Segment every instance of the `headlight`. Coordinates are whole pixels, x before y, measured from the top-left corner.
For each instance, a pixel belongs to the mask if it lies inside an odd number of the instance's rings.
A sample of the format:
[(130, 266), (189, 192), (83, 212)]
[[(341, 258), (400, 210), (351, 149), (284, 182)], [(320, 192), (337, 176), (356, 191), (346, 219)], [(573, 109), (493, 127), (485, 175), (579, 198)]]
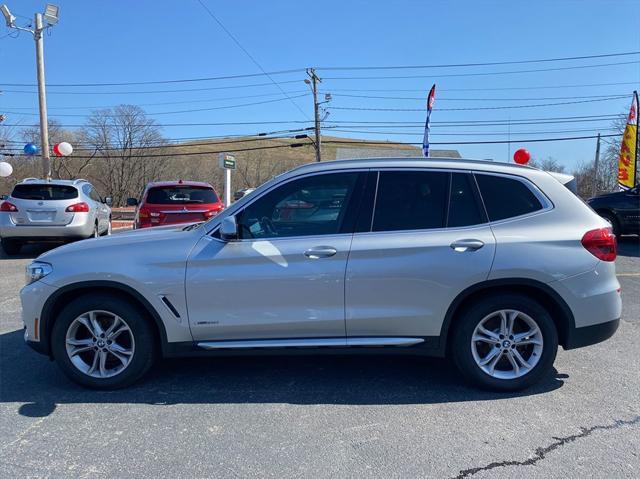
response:
[(46, 276), (52, 272), (52, 267), (50, 264), (42, 262), (34, 261), (26, 267), (25, 276), (25, 280), (27, 285), (39, 280)]

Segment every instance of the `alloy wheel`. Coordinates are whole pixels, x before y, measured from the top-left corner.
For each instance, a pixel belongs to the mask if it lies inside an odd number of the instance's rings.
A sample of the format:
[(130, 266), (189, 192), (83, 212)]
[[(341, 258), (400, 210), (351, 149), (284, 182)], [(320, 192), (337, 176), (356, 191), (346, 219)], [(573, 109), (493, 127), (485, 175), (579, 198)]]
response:
[(471, 341), (471, 351), (477, 366), (485, 373), (492, 377), (500, 379), (513, 379), (521, 377), (527, 374), (537, 365), (541, 358), (544, 344), (541, 330), (535, 320), (528, 315), (520, 311), (511, 309), (503, 309), (491, 313), (483, 318), (476, 327), (473, 333)]
[(78, 370), (87, 375), (96, 378), (106, 378), (118, 375), (131, 363), (135, 352), (135, 339), (129, 326), (124, 319), (108, 311), (93, 310), (83, 314), (73, 320), (67, 330), (66, 337), (66, 352), (71, 362)]

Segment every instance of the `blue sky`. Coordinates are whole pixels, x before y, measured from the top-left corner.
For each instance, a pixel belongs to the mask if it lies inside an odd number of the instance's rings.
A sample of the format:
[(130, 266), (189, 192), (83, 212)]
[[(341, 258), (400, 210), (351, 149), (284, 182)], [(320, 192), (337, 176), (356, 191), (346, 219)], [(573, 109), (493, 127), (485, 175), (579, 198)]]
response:
[[(503, 140), (508, 137), (507, 125), (476, 127), (437, 123), (485, 120), (507, 120), (616, 114), (629, 109), (632, 89), (640, 89), (640, 55), (554, 63), (412, 70), (334, 71), (322, 67), (425, 65), (537, 59), (640, 51), (640, 0), (592, 1), (430, 1), (218, 2), (203, 0), (267, 72), (315, 66), (323, 79), (322, 90), (334, 94), (325, 133), (337, 136), (421, 142), (420, 122), (424, 122), (424, 96), (433, 82), (437, 83), (438, 91), (433, 117), (432, 142)], [(313, 114), (303, 71), (273, 76), (303, 112), (298, 109), (266, 77), (122, 87), (54, 87), (53, 84), (139, 82), (260, 73), (258, 69), (195, 0), (178, 2), (59, 0), (61, 21), (45, 39), (49, 116), (69, 125), (83, 123), (83, 116), (94, 108), (124, 103), (141, 104), (158, 123), (289, 122), (258, 125), (210, 126), (164, 126), (164, 136), (174, 138), (250, 134), (301, 127)], [(37, 121), (37, 96), (33, 87), (8, 86), (4, 84), (35, 84), (34, 49), (30, 35), (23, 33), (14, 39), (3, 25), (0, 32), (0, 110), (7, 112), (7, 124), (32, 124)], [(595, 140), (576, 141), (503, 145), (449, 145), (468, 157), (492, 158), (503, 161), (519, 147), (529, 148), (534, 157), (553, 157), (568, 167), (593, 158)], [(611, 134), (608, 120), (600, 121), (511, 126), (511, 139)], [(34, 12), (43, 9), (44, 1), (6, 0), (21, 25), (27, 23)], [(542, 107), (447, 112), (443, 109), (500, 107), (576, 101), (626, 94), (626, 98)], [(487, 73), (621, 62), (634, 63), (596, 68), (494, 75)], [(250, 106), (184, 113), (154, 114), (182, 110), (223, 107), (270, 100), (276, 101)], [(411, 125), (374, 129), (366, 122), (407, 122)], [(334, 79), (338, 77), (417, 76), (422, 78), (384, 79)], [(339, 108), (419, 109), (415, 111), (344, 110)], [(209, 88), (210, 90), (154, 93), (150, 91)], [(405, 97), (409, 99), (362, 98), (343, 95)], [(623, 82), (608, 86), (570, 87), (564, 86)], [(436, 75), (486, 73), (475, 76), (436, 77)], [(251, 83), (267, 85), (237, 88)]]

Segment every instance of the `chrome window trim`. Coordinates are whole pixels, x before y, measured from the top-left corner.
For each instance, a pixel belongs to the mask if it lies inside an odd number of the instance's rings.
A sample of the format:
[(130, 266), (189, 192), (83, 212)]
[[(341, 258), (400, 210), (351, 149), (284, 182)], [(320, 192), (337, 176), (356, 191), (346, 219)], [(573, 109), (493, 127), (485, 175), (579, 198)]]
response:
[[(293, 181), (310, 177), (330, 174), (353, 173), (363, 173), (369, 171), (369, 168), (346, 168), (342, 169), (314, 172), (312, 172), (292, 177), (277, 183), (273, 185), (251, 201), (243, 205), (242, 208), (232, 214), (235, 216), (254, 203), (277, 188)], [(274, 241), (290, 239), (319, 238), (330, 237), (352, 236), (352, 233), (338, 233), (334, 234), (315, 235), (297, 236), (291, 236), (279, 238), (263, 238), (239, 239), (232, 241), (232, 243), (261, 241)], [(210, 236), (214, 234), (219, 228), (220, 224), (216, 223), (206, 234)], [(225, 217), (220, 214), (215, 217), (220, 220)]]

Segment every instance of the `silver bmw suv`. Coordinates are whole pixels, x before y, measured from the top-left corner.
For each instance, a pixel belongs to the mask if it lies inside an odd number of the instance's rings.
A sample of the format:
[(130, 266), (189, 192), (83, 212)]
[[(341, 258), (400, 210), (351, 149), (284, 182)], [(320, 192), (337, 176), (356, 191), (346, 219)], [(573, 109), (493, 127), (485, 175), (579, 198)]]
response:
[(432, 159), (377, 159), (324, 162), (303, 166), (273, 179), (204, 224), (152, 228), (70, 245), (45, 253), (27, 267), (27, 284), (21, 292), (26, 342), (36, 350), (53, 358), (71, 379), (88, 387), (104, 389), (123, 387), (141, 378), (158, 356), (213, 355), (264, 352), (381, 352), (452, 357), (465, 378), (482, 387), (514, 391), (534, 384), (551, 371), (559, 344), (568, 350), (603, 341), (615, 333), (621, 314), (620, 286), (615, 275), (616, 242), (609, 225), (565, 186), (571, 179), (528, 167), (490, 162)]
[(34, 178), (28, 178), (15, 185), (11, 194), (0, 205), (0, 236), (3, 249), (9, 255), (17, 254), (26, 242), (63, 242), (111, 234), (111, 199), (101, 197), (93, 185), (84, 179), (70, 180), (41, 180)]

